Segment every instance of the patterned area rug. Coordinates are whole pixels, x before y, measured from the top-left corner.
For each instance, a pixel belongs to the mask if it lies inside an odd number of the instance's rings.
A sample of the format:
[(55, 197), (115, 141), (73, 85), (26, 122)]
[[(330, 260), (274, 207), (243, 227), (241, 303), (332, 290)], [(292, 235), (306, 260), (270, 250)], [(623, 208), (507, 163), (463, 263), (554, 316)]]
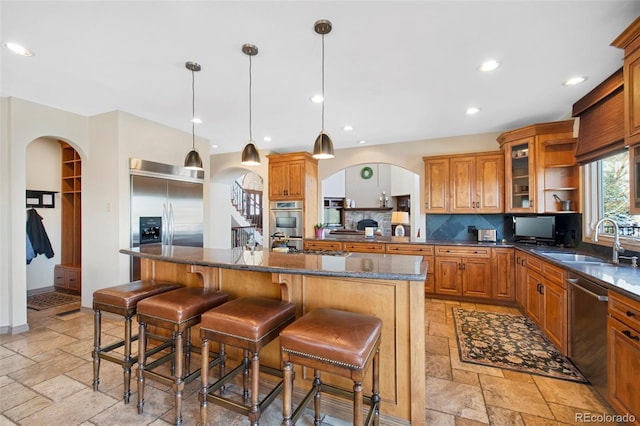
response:
[(80, 297), (78, 296), (68, 294), (54, 291), (54, 292), (35, 294), (27, 297), (27, 306), (29, 309), (38, 310), (38, 311), (63, 305), (71, 303), (80, 302)]
[(525, 316), (478, 311), (473, 311), (453, 307), (453, 313), (461, 361), (496, 367), (583, 383), (588, 382), (579, 371), (544, 335), (533, 321)]

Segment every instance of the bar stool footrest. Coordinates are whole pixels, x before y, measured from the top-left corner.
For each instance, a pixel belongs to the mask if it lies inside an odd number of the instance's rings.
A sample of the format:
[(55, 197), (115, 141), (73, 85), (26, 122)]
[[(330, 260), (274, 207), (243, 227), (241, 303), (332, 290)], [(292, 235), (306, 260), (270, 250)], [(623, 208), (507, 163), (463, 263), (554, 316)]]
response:
[[(251, 411), (251, 406), (246, 405), (220, 395), (214, 393), (221, 389), (237, 375), (244, 370), (244, 365), (242, 362), (232, 370), (228, 372), (214, 383), (207, 387), (206, 400), (243, 415), (248, 415)], [(264, 411), (277, 397), (284, 387), (284, 381), (280, 380), (273, 388), (258, 404), (260, 411)], [(283, 379), (283, 371), (279, 369), (267, 366), (260, 365), (260, 372), (268, 374)]]
[[(349, 390), (324, 383), (320, 383), (319, 385), (314, 385), (305, 396), (298, 406), (296, 408), (291, 417), (292, 424), (295, 424), (304, 413), (305, 410), (311, 401), (313, 401), (315, 395), (320, 387), (323, 393), (329, 394), (353, 400), (354, 392), (350, 391)], [(372, 397), (368, 395), (363, 395), (363, 403), (369, 407), (368, 417), (365, 420), (364, 425), (368, 426), (372, 424), (375, 414), (379, 409), (379, 401), (372, 405)]]

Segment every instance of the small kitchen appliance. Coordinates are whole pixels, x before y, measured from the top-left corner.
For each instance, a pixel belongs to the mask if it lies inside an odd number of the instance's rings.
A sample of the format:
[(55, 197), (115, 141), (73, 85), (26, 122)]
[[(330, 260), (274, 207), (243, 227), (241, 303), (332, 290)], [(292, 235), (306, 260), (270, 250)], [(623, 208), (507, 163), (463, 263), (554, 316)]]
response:
[(496, 234), (496, 229), (478, 229), (478, 241), (481, 242), (496, 242), (497, 232)]

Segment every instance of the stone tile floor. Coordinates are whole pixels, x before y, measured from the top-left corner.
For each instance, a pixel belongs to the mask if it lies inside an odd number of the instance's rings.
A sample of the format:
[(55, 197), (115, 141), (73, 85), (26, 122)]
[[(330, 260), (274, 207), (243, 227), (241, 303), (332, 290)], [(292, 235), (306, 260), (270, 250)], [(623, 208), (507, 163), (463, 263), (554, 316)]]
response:
[[(42, 311), (28, 311), (30, 331), (17, 335), (0, 335), (0, 425), (164, 425), (173, 423), (173, 398), (168, 387), (148, 380), (145, 395), (145, 413), (139, 416), (135, 407), (136, 389), (132, 380), (132, 401), (128, 406), (122, 403), (122, 371), (120, 366), (102, 361), (99, 392), (92, 391), (92, 371), (93, 319), (89, 309), (60, 316), (79, 305), (67, 305)], [(577, 424), (576, 415), (613, 413), (588, 385), (460, 362), (453, 325), (452, 306), (512, 313), (519, 313), (517, 308), (433, 300), (427, 300), (425, 309), (426, 327), (426, 425), (554, 425)], [(184, 425), (196, 425), (199, 407), (196, 394), (199, 380), (188, 385), (183, 409)], [(210, 421), (216, 425), (248, 425), (246, 418), (210, 404)], [(122, 320), (104, 315), (103, 320), (103, 344), (123, 334)], [(281, 404), (279, 399), (263, 414), (261, 425), (279, 425), (281, 418)], [(351, 424), (328, 414), (322, 424), (339, 426)], [(300, 424), (313, 424), (311, 416), (304, 416)]]

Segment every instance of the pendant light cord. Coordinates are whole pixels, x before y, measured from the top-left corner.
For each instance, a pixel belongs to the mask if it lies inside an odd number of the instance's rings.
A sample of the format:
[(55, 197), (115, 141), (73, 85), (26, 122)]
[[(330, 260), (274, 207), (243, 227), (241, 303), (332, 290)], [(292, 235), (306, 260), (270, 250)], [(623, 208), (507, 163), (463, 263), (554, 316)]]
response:
[(192, 72), (192, 124), (192, 149), (195, 150), (195, 96), (195, 73), (193, 69)]
[(253, 141), (252, 132), (252, 55), (249, 55), (249, 130), (250, 136), (249, 141), (251, 142)]
[(324, 130), (324, 121), (325, 97), (325, 74), (324, 76), (325, 70), (325, 52), (324, 39), (325, 37), (323, 33), (322, 36), (322, 99), (323, 97), (322, 104), (322, 113), (321, 128), (323, 132)]

